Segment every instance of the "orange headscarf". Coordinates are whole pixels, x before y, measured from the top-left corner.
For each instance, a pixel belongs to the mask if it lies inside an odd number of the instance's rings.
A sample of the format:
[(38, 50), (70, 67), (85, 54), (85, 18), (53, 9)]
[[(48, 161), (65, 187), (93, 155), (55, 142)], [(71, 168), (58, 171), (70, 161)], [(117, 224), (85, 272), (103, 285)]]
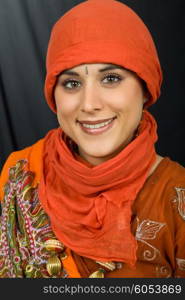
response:
[(120, 65), (136, 73), (140, 78), (144, 80), (147, 86), (150, 96), (145, 106), (147, 107), (156, 101), (159, 96), (162, 79), (162, 73), (155, 46), (151, 36), (147, 28), (140, 18), (135, 13), (135, 12), (125, 5), (117, 1), (111, 0), (88, 0), (76, 6), (65, 14), (54, 26), (50, 38), (47, 55), (47, 74), (45, 84), (45, 96), (50, 107), (54, 112), (56, 111), (55, 102), (53, 95), (53, 91), (57, 77), (62, 71), (84, 63), (110, 63)]
[[(39, 189), (39, 195), (41, 202), (51, 221), (52, 228), (59, 240), (79, 254), (97, 260), (107, 261), (114, 260), (134, 264), (136, 260), (136, 254), (137, 244), (130, 230), (131, 212), (131, 206), (137, 195), (143, 186), (156, 157), (154, 145), (157, 139), (155, 119), (145, 110), (139, 130), (139, 135), (124, 149), (115, 157), (97, 166), (89, 166), (77, 158), (67, 145), (65, 133), (61, 129), (53, 130), (46, 136), (43, 153), (43, 171)], [(64, 15), (56, 24), (53, 29), (50, 40), (47, 57), (47, 75), (45, 85), (45, 93), (48, 104), (52, 110), (56, 111), (53, 92), (57, 77), (63, 70), (85, 63), (111, 63), (120, 65), (137, 73), (137, 75), (145, 81), (150, 95), (147, 105), (155, 102), (160, 93), (162, 74), (155, 47), (149, 32), (141, 20), (132, 10), (122, 3), (112, 0), (89, 0), (75, 7)]]

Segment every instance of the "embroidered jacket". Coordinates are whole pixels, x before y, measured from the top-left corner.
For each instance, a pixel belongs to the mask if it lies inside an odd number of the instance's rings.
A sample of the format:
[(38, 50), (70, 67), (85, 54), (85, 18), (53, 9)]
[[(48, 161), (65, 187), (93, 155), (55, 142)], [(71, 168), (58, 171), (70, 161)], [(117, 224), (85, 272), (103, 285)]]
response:
[[(2, 210), (0, 221), (0, 278), (7, 277), (29, 277), (33, 278), (52, 277), (87, 277), (97, 269), (97, 264), (89, 259), (81, 257), (69, 249), (65, 249), (65, 255), (63, 244), (57, 240), (52, 230), (50, 222), (48, 217), (42, 208), (38, 196), (38, 186), (41, 174), (42, 153), (43, 139), (34, 144), (34, 145), (23, 150), (11, 154), (4, 166), (0, 179), (0, 195)], [(185, 277), (185, 169), (178, 164), (165, 157), (152, 175), (148, 178), (133, 205), (133, 214), (131, 227), (137, 241), (138, 242), (137, 261), (135, 270), (131, 268), (126, 264), (117, 263), (117, 269), (106, 274), (106, 277)]]

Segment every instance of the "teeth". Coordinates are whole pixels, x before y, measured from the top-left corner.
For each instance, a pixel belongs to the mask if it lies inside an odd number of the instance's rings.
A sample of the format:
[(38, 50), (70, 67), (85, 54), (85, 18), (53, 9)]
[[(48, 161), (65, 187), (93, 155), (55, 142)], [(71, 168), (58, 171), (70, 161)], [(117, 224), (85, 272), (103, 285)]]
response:
[(93, 125), (87, 124), (82, 124), (83, 127), (88, 128), (95, 129), (103, 127), (107, 125), (112, 122), (113, 119), (109, 120), (108, 121)]

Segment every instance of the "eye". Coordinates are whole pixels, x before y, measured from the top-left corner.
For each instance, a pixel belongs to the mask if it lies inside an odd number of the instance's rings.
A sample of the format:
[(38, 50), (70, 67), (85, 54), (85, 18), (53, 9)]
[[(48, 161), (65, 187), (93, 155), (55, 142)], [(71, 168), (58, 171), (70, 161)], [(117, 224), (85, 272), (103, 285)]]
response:
[(108, 74), (103, 78), (102, 82), (106, 84), (113, 84), (118, 82), (122, 80), (122, 77), (120, 75), (116, 74)]
[(79, 88), (81, 84), (79, 81), (70, 79), (66, 79), (68, 80), (64, 80), (62, 83), (62, 86), (66, 89), (70, 90)]

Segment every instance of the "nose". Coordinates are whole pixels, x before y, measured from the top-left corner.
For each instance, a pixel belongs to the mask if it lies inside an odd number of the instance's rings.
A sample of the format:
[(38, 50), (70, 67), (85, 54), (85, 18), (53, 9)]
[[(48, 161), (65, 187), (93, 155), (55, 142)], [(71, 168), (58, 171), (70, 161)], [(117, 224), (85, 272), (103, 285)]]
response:
[(81, 110), (82, 112), (86, 112), (91, 113), (95, 111), (100, 110), (103, 108), (103, 101), (102, 101), (100, 92), (98, 88), (92, 83), (91, 83), (84, 86), (81, 97)]

